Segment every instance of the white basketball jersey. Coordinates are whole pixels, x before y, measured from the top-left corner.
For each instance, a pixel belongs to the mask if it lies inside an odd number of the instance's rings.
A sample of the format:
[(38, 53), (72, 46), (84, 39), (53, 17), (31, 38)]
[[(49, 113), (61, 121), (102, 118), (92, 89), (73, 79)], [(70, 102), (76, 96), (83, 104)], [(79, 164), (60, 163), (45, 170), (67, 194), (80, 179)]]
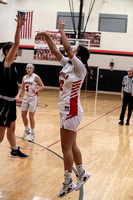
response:
[(65, 113), (70, 115), (70, 117), (72, 116), (76, 116), (80, 110), (81, 113), (83, 111), (80, 102), (80, 89), (82, 85), (84, 79), (86, 75), (86, 69), (81, 61), (75, 56), (71, 59), (72, 64), (69, 63), (67, 58), (63, 56), (60, 62), (64, 67), (63, 68), (60, 72), (59, 75), (60, 88), (59, 99), (59, 104), (58, 102), (59, 108), (59, 112), (61, 113)]
[(37, 88), (38, 86), (37, 81), (36, 83), (35, 78), (36, 74), (34, 72), (31, 77), (28, 77), (28, 75), (25, 75), (23, 81), (24, 79), (25, 91), (25, 95), (30, 96), (30, 97), (35, 95), (35, 94), (32, 90)]

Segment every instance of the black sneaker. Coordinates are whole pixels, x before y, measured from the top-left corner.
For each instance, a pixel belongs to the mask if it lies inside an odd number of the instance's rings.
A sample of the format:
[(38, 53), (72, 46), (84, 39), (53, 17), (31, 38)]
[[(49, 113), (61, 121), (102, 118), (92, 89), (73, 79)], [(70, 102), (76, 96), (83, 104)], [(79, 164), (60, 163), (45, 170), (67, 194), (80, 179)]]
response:
[(126, 125), (130, 125), (130, 124), (127, 120)]
[(13, 157), (27, 158), (29, 157), (29, 156), (21, 152), (19, 148), (20, 148), (19, 146), (17, 150), (15, 150), (11, 148), (10, 156)]
[(125, 122), (121, 121), (117, 124), (122, 125), (124, 125), (124, 123)]

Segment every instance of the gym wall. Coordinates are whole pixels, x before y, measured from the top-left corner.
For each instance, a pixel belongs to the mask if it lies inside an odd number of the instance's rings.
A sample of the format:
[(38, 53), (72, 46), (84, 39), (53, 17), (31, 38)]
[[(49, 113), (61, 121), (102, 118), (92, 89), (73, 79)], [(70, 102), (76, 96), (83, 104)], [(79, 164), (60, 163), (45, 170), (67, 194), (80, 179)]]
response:
[[(86, 28), (86, 32), (97, 32), (99, 24), (99, 14), (113, 14), (126, 15), (128, 16), (127, 25), (127, 33), (113, 32), (109, 32), (101, 31), (101, 40), (100, 47), (98, 48), (91, 47), (91, 55), (90, 59), (88, 63), (89, 66), (95, 66), (99, 67), (99, 90), (110, 91), (114, 91), (119, 92), (121, 87), (121, 81), (124, 74), (125, 76), (128, 67), (133, 67), (133, 14), (132, 10), (133, 6), (133, 1), (129, 0), (100, 0), (95, 2), (91, 15)], [(14, 20), (17, 10), (26, 11), (34, 11), (33, 16), (32, 39), (21, 39), (21, 45), (22, 55), (18, 57), (16, 61), (18, 64), (18, 70), (20, 73), (20, 78), (22, 77), (25, 70), (25, 66), (27, 63), (31, 63), (35, 64), (36, 68), (36, 72), (40, 75), (45, 85), (52, 86), (58, 86), (58, 74), (61, 69), (60, 64), (54, 61), (41, 61), (33, 59), (34, 49), (33, 51), (34, 43), (34, 38), (36, 29), (44, 30), (57, 31), (56, 26), (57, 12), (70, 12), (69, 1), (65, 0), (60, 0), (56, 1), (50, 0), (13, 0), (9, 0), (7, 5), (0, 4), (0, 13), (1, 17), (0, 24), (1, 29), (0, 34), (0, 42), (9, 41), (13, 41), (16, 27), (16, 23)], [(83, 11), (85, 14), (84, 22), (86, 22), (87, 17), (91, 0), (85, 0), (84, 3)], [(74, 0), (74, 11), (79, 13), (80, 2), (79, 0)], [(110, 72), (110, 63), (113, 58), (114, 64), (114, 70)], [(18, 80), (21, 82), (21, 78)], [(1, 55), (0, 62), (2, 59)]]

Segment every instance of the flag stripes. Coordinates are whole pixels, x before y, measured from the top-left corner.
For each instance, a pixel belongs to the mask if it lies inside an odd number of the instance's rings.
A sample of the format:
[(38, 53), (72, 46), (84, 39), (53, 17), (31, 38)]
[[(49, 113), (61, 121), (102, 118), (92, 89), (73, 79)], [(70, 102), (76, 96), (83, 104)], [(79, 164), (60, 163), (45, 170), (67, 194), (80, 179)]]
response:
[(23, 39), (30, 39), (32, 34), (32, 27), (33, 15), (33, 11), (27, 12), (18, 11), (18, 15), (19, 14), (19, 12), (22, 17), (24, 13), (25, 14), (25, 18), (27, 19), (25, 23), (22, 27), (21, 31), (21, 35), (20, 38)]

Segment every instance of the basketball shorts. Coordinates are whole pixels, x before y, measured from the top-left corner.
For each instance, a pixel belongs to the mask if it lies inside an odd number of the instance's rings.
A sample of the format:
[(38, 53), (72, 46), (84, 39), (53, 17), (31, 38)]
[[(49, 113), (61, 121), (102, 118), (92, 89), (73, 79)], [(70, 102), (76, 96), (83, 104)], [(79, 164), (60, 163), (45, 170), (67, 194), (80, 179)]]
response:
[(74, 116), (70, 117), (72, 116), (62, 113), (60, 113), (60, 128), (63, 128), (68, 130), (75, 131), (76, 133), (79, 124), (80, 124), (82, 117), (82, 113), (81, 111), (78, 115)]
[(21, 110), (23, 111), (36, 112), (37, 110), (38, 100), (38, 96), (37, 95), (30, 97), (25, 95), (22, 101), (22, 102)]
[(10, 127), (11, 122), (15, 121), (16, 119), (16, 101), (14, 100), (15, 101), (10, 101), (3, 99), (0, 98), (0, 126), (5, 127)]

